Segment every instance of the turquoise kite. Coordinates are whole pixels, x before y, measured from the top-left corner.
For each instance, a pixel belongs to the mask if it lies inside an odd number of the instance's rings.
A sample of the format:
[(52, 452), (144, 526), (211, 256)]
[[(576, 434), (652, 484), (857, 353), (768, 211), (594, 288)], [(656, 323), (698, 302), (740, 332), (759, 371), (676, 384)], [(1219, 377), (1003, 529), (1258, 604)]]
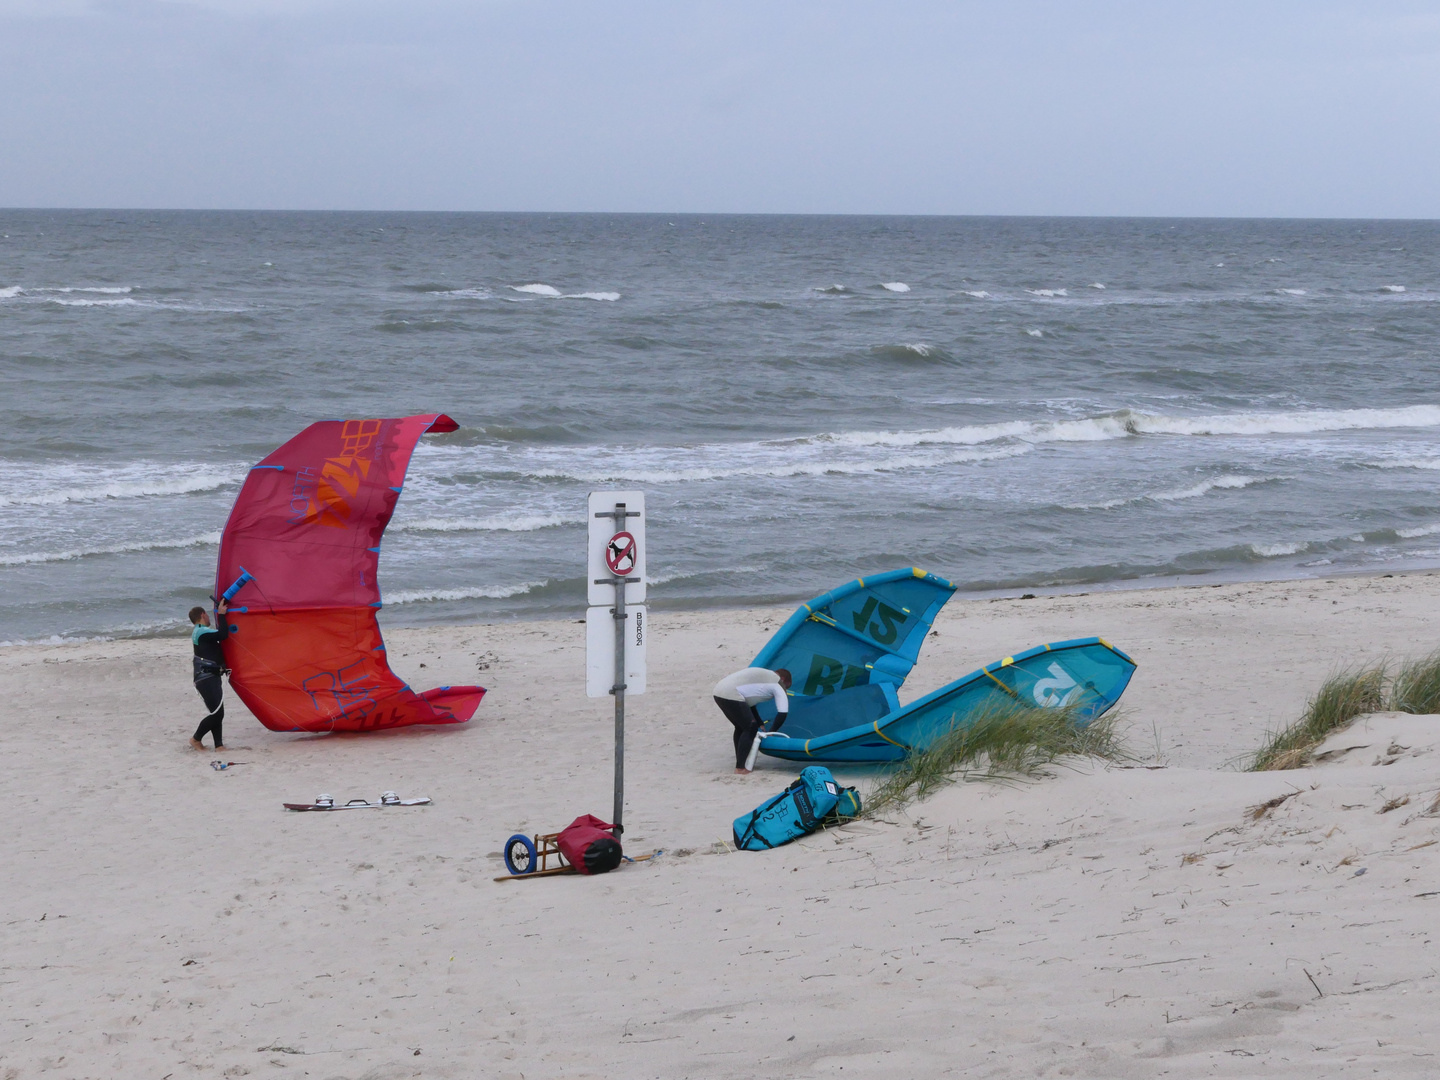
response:
[[(855, 580), (803, 604), (756, 655), (751, 666), (789, 669), (793, 679), (789, 717), (782, 731), (762, 740), (761, 753), (786, 759), (877, 763), (900, 760), (957, 726), (976, 709), (1013, 700), (1041, 707), (1075, 706), (1081, 724), (1105, 713), (1120, 699), (1136, 667), (1132, 659), (1100, 638), (1075, 639), (1039, 646), (984, 667), (903, 707), (896, 694), (911, 670), (937, 613), (955, 592), (955, 585), (923, 570), (907, 568)], [(766, 721), (773, 717), (773, 705), (760, 707)]]

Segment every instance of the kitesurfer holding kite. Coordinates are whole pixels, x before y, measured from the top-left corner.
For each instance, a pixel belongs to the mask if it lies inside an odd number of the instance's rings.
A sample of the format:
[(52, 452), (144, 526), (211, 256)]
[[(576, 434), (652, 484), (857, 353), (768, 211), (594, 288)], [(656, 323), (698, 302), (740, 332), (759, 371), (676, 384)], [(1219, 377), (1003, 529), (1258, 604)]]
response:
[(737, 774), (749, 774), (752, 770), (764, 723), (755, 706), (764, 701), (773, 701), (778, 712), (771, 731), (780, 729), (788, 717), (788, 698), (785, 691), (792, 685), (791, 673), (785, 669), (772, 670), (752, 667), (740, 670), (722, 679), (714, 688), (714, 699), (722, 712), (734, 727), (734, 742)]
[(218, 628), (212, 627), (209, 615), (203, 607), (196, 606), (187, 613), (192, 624), (193, 668), (194, 683), (208, 710), (189, 742), (194, 749), (204, 749), (202, 738), (207, 732), (213, 736), (214, 750), (223, 750), (222, 724), (224, 716), (222, 677), (227, 671), (221, 643), (229, 636), (230, 628), (227, 618), (228, 601), (222, 598), (216, 608)]

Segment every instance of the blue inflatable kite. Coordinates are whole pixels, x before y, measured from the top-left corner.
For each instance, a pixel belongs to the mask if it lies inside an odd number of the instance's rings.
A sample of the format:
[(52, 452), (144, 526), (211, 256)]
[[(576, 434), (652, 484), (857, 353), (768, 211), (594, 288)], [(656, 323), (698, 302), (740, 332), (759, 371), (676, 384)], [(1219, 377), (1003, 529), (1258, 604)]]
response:
[[(955, 585), (923, 570), (907, 568), (853, 581), (801, 605), (753, 660), (751, 666), (788, 669), (792, 673), (791, 708), (783, 730), (763, 739), (760, 752), (785, 759), (860, 762), (896, 762), (962, 723), (976, 709), (1011, 700), (1041, 707), (1075, 706), (1081, 724), (1104, 713), (1120, 699), (1136, 667), (1132, 659), (1100, 638), (1077, 639), (1040, 646), (993, 663), (902, 707), (896, 694), (915, 663), (935, 616), (955, 591)], [(760, 706), (764, 719), (773, 719), (773, 705)]]

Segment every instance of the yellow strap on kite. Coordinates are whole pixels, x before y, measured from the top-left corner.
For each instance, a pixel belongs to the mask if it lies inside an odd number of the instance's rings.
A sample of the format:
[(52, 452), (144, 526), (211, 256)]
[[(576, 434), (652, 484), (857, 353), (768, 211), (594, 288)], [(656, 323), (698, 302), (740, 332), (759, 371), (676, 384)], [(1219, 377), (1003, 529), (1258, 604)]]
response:
[(1019, 701), (1019, 694), (996, 677), (987, 669), (982, 669), (986, 675), (992, 679), (1001, 689), (1015, 699)]
[(911, 749), (910, 747), (891, 739), (882, 732), (878, 721), (872, 724), (874, 732), (887, 742), (900, 748), (908, 753)]

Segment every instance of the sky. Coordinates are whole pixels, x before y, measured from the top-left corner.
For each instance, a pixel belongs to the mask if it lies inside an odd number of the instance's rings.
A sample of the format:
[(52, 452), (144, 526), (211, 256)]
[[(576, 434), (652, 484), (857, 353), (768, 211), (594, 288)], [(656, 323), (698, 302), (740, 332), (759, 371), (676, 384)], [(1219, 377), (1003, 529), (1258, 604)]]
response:
[(0, 207), (48, 207), (1440, 218), (1440, 3), (1308, 0), (992, 0), (576, 2), (557, 0), (0, 0)]

